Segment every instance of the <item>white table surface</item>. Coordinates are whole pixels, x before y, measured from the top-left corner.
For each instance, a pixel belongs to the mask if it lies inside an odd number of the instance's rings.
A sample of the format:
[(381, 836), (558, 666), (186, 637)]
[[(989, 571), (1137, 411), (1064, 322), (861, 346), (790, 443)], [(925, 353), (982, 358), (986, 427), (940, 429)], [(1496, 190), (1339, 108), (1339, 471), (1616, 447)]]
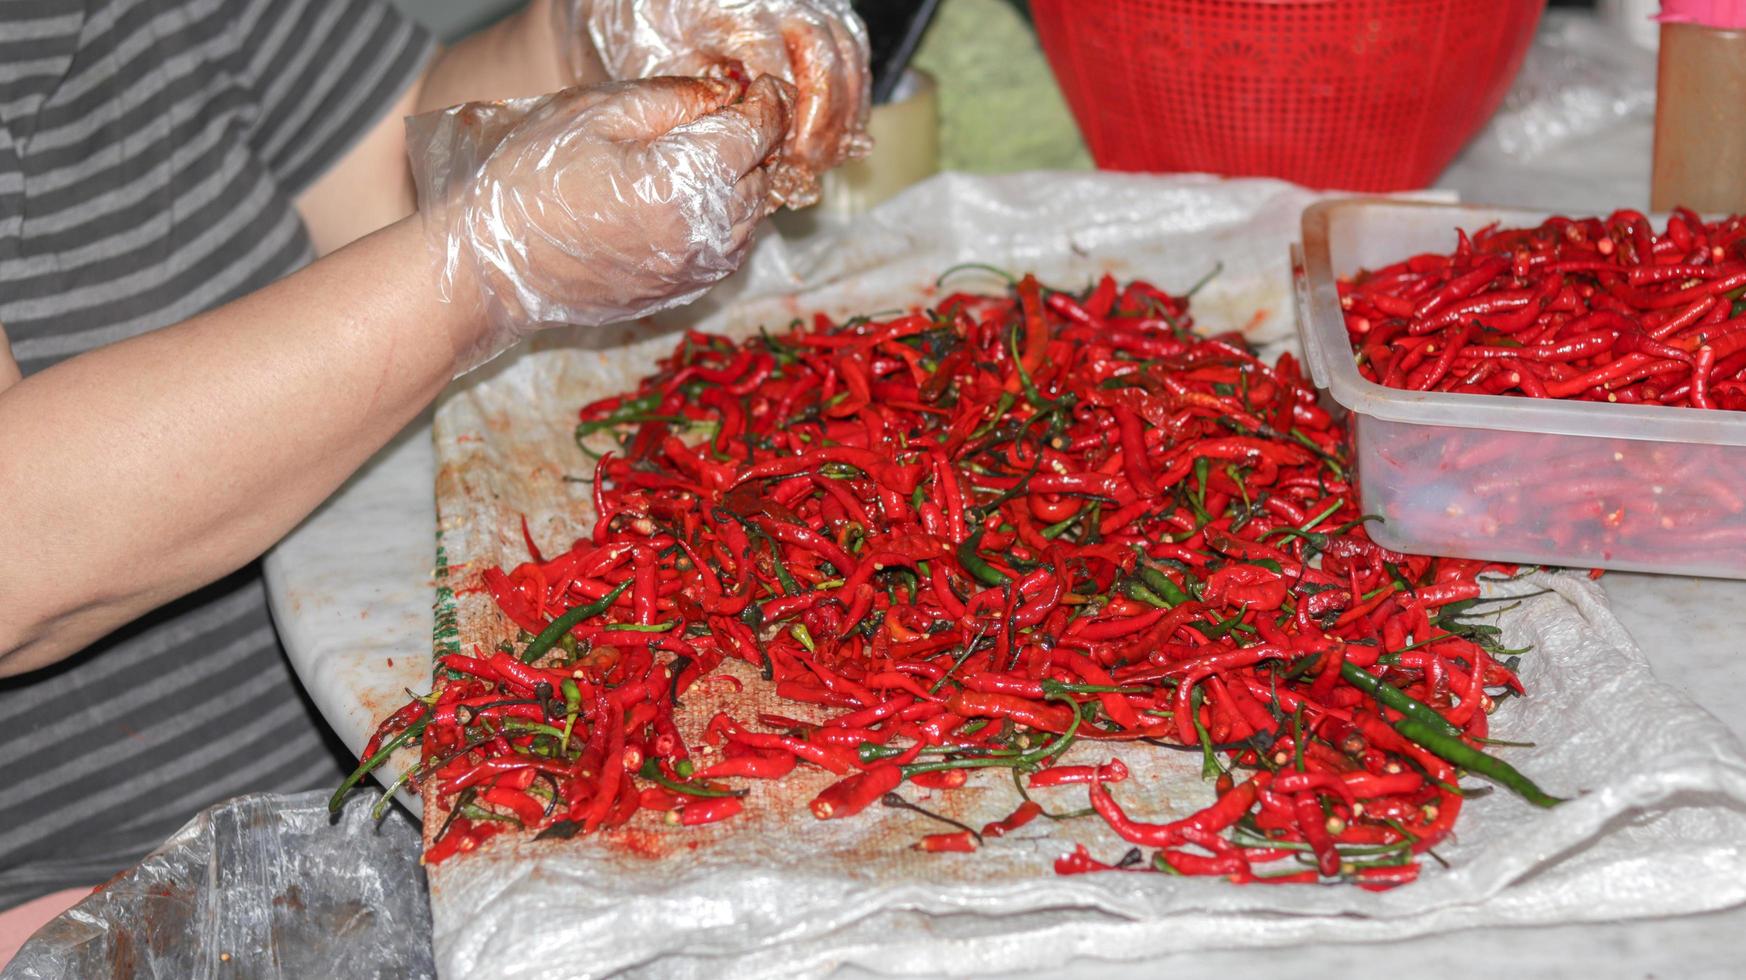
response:
[[(293, 666), (330, 724), (353, 749), (362, 745), (375, 718), (404, 699), (403, 689), (424, 690), (429, 680), (434, 514), (434, 468), (427, 415), (407, 431), (267, 557), (267, 578), (276, 621)], [(1746, 977), (1746, 910), (1745, 906), (1702, 915), (1591, 925), (1464, 931), (1390, 944), (1327, 944), (1268, 950), (1201, 952), (1118, 966), (1091, 960), (1075, 965), (1070, 976), (1169, 975), (1178, 980), (1249, 975), (1285, 969), (1305, 979), (1398, 971), (1421, 976), (1471, 976), (1483, 969), (1509, 976)], [(1616, 573), (1602, 580), (1616, 612), (1663, 678), (1724, 721), (1746, 740), (1746, 582)], [(1469, 201), (1593, 213), (1646, 203), (1650, 120), (1639, 110), (1568, 146), (1528, 163), (1503, 158), (1492, 145), (1477, 144), (1438, 183)]]

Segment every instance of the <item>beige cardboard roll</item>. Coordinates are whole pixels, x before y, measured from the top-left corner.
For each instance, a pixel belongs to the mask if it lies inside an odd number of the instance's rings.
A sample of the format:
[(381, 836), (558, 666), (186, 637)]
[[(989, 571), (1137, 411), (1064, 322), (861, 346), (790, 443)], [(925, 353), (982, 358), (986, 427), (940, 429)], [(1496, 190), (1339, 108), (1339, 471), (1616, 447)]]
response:
[(916, 69), (909, 69), (895, 90), (892, 101), (872, 108), (868, 126), (875, 145), (868, 157), (847, 163), (823, 175), (819, 210), (831, 216), (844, 217), (862, 213), (939, 170), (939, 147), (937, 89), (933, 77)]

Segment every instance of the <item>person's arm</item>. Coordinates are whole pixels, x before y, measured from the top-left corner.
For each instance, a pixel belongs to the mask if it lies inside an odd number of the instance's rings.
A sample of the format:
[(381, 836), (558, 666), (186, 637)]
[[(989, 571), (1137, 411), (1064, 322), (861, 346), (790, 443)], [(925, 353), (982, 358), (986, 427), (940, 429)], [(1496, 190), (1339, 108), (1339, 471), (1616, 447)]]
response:
[(5, 332), (4, 325), (0, 323), (0, 393), (21, 379), (21, 374), (16, 362), (11, 353), (8, 339)]
[[(787, 130), (789, 101), (777, 86), (754, 84), (740, 101), (732, 86), (700, 80), (662, 79), (549, 96), (515, 112), (472, 106), (441, 117), (455, 128), (446, 152), (492, 157), (490, 165), (453, 172), (452, 200), (432, 203), (451, 252), (464, 258), (446, 275), (453, 302), (441, 301), (424, 220), (405, 218), (253, 294), (178, 324), (69, 359), (0, 391), (0, 676), (20, 673), (66, 656), (151, 609), (241, 567), (287, 532), (432, 399), (456, 371), (475, 367), (541, 323), (593, 325), (630, 320), (692, 297), (736, 268), (770, 199), (767, 162)], [(503, 315), (508, 301), (539, 304), (539, 316)], [(481, 114), (496, 118), (488, 147), (478, 127)], [(505, 242), (541, 242), (541, 248), (499, 251)], [(485, 211), (507, 200), (526, 210)], [(425, 167), (454, 164), (424, 153)]]
[(573, 84), (592, 85), (606, 80), (605, 73), (592, 58), (574, 74), (564, 63), (552, 0), (534, 0), (517, 13), (437, 53), (423, 74), (341, 160), (297, 196), (295, 203), (308, 228), (318, 254), (326, 254), (415, 210), (414, 186), (406, 154), (404, 117), (461, 103), (538, 96)]
[(422, 230), (410, 219), (400, 221), (261, 291), (185, 322), (75, 357), (0, 391), (0, 605), (0, 676), (15, 674), (67, 656), (129, 620), (249, 562), (288, 531), (432, 399), (449, 379), (456, 357), (449, 336), (467, 333), (467, 304), (445, 304), (435, 297)]

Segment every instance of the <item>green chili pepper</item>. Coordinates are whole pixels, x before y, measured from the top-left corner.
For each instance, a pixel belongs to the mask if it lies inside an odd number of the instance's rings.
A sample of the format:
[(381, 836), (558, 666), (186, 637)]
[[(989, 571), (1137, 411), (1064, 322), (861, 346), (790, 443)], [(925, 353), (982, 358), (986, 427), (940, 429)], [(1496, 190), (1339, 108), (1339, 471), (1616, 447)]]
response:
[(798, 584), (789, 572), (783, 559), (781, 550), (770, 536), (754, 524), (743, 520), (740, 522), (750, 538), (763, 542), (769, 546), (772, 557), (772, 564), (778, 579), (786, 595), (797, 595), (800, 590)]
[(1448, 737), (1460, 738), (1459, 730), (1434, 710), (1351, 662), (1346, 660), (1341, 666), (1341, 674), (1344, 679), (1373, 697), (1381, 704), (1414, 719)]
[(1144, 687), (1054, 681), (1046, 679), (1039, 683), (1046, 696), (1050, 694), (1092, 693), (1148, 694), (1151, 689)]
[(1399, 733), (1446, 761), (1506, 787), (1536, 806), (1549, 808), (1566, 800), (1549, 795), (1511, 765), (1466, 744), (1458, 730), (1433, 709), (1351, 663), (1342, 663), (1342, 678), (1377, 698), (1378, 702), (1406, 716), (1392, 724)]
[[(927, 747), (921, 750), (921, 755), (933, 755), (972, 754), (979, 758), (1011, 758), (1026, 754), (1024, 750), (990, 748), (979, 746), (942, 745)], [(910, 750), (863, 741), (857, 748), (857, 755), (863, 763), (873, 763), (903, 755)], [(972, 734), (969, 726), (965, 726), (964, 735)]]
[(1011, 584), (1011, 578), (988, 563), (978, 552), (979, 545), (986, 531), (986, 526), (980, 526), (958, 546), (957, 555), (960, 563), (969, 574), (982, 584), (993, 587)]
[(1137, 601), (1144, 602), (1157, 608), (1166, 609), (1171, 608), (1171, 604), (1166, 600), (1153, 592), (1143, 581), (1135, 579), (1127, 579), (1122, 584), (1122, 589), (1127, 596)]
[(1304, 748), (1304, 705), (1300, 702), (1292, 717), (1292, 734), (1294, 746), (1294, 752), (1293, 765), (1296, 771), (1305, 772)]
[(1205, 499), (1209, 488), (1208, 484), (1210, 473), (1210, 461), (1204, 456), (1196, 459), (1192, 469), (1197, 485), (1191, 499), (1198, 518), (1205, 519), (1210, 517), (1205, 508)]
[(1213, 743), (1207, 729), (1200, 719), (1200, 709), (1204, 695), (1198, 686), (1190, 692), (1190, 711), (1192, 723), (1202, 750), (1202, 779), (1215, 779), (1225, 772), (1217, 759)]
[(1051, 400), (1044, 396), (1035, 384), (1028, 370), (1021, 362), (1018, 343), (1020, 325), (1015, 323), (1008, 337), (1008, 345), (1011, 357), (1021, 383), (1022, 389), (1028, 401), (1042, 414), (1052, 414), (1071, 404), (1075, 399), (1071, 393), (1065, 393), (1061, 398)]
[(920, 763), (904, 766), (902, 772), (906, 779), (922, 773), (960, 768), (1019, 767), (1029, 767), (1063, 752), (1074, 740), (1082, 719), (1078, 704), (1070, 699), (1045, 695), (1045, 700), (1061, 700), (1073, 709), (1073, 718), (1066, 731), (1053, 741), (1022, 755), (1003, 758), (980, 757), (968, 759), (944, 760), (934, 763)]
[(532, 664), (547, 652), (572, 628), (581, 622), (604, 612), (630, 587), (631, 582), (627, 581), (593, 603), (573, 608), (555, 619), (530, 642), (520, 656), (522, 662)]
[(1252, 627), (1245, 629), (1246, 625), (1241, 622), (1247, 606), (1245, 606), (1228, 619), (1213, 623), (1207, 623), (1197, 620), (1189, 625), (1199, 630), (1210, 641), (1216, 641), (1223, 638), (1233, 631), (1252, 631)]
[(1531, 780), (1506, 762), (1470, 746), (1459, 737), (1445, 734), (1436, 727), (1409, 716), (1395, 722), (1394, 727), (1403, 736), (1450, 763), (1511, 790), (1537, 807), (1550, 808), (1568, 801), (1546, 793)]
[[(391, 782), (375, 805), (372, 807), (370, 815), (372, 820), (379, 821), (383, 818), (391, 805), (396, 793), (422, 766), (415, 765), (409, 767)], [(330, 800), (330, 811), (332, 805)]]
[(638, 771), (638, 775), (674, 792), (692, 796), (716, 798), (723, 797), (745, 797), (750, 791), (746, 789), (728, 790), (688, 783), (676, 782), (661, 774), (657, 761), (651, 758), (646, 760)]
[(1138, 567), (1138, 573), (1148, 588), (1167, 603), (1171, 607), (1190, 601), (1190, 597), (1167, 576), (1163, 572), (1148, 564), (1142, 562)]
[[(979, 510), (985, 516), (993, 513), (1008, 501), (1026, 492), (1030, 481), (1039, 470), (1045, 454), (1036, 449), (1033, 461), (1025, 475), (1018, 480), (1009, 488), (985, 504), (980, 505)], [(1042, 413), (1029, 418), (1020, 430), (1015, 441), (1021, 442), (1029, 431), (1031, 424), (1039, 419), (1048, 418), (1052, 419), (1050, 430), (1051, 437), (1060, 431), (1059, 415), (1054, 413)], [(1069, 527), (1075, 518), (1071, 517), (1061, 524)]]
[(1061, 521), (1043, 528), (1041, 532), (1042, 536), (1049, 540), (1055, 540), (1068, 530), (1080, 519), (1080, 515), (1076, 514)]
[(342, 783), (330, 799), (328, 805), (330, 812), (338, 812), (346, 795), (368, 774), (377, 768), (390, 757), (395, 750), (422, 735), (429, 723), (431, 715), (427, 712), (379, 748), (377, 752), (368, 759), (362, 761)]
[(999, 425), (1015, 402), (1013, 395), (1007, 392), (1003, 392), (996, 404), (991, 418), (976, 429), (969, 437), (969, 441), (974, 442), (981, 439)]
[(566, 718), (560, 741), (560, 754), (567, 755), (570, 737), (580, 712), (581, 692), (575, 680), (567, 677), (559, 687), (565, 702)]
[(1101, 512), (1103, 505), (1102, 500), (1094, 500), (1085, 513), (1084, 529), (1077, 542), (1083, 544), (1095, 544), (1101, 541)]
[(509, 718), (504, 721), (503, 726), (505, 731), (542, 734), (557, 738), (561, 738), (564, 734), (562, 730), (554, 726), (547, 724), (523, 719)]
[(469, 803), (457, 809), (464, 818), (475, 821), (490, 821), (519, 824), (521, 822), (513, 817), (493, 811), (473, 803)]

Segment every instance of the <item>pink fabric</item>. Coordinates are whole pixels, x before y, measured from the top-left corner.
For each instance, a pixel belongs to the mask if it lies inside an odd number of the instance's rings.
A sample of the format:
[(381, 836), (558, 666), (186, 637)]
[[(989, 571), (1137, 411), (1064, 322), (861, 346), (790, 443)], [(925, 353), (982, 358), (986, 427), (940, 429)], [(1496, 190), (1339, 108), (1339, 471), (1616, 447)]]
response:
[(53, 893), (16, 907), (0, 911), (0, 969), (4, 968), (33, 933), (63, 912), (91, 894), (92, 887), (80, 887)]
[(1658, 20), (1663, 23), (1685, 23), (1718, 29), (1735, 30), (1746, 29), (1746, 0), (1663, 0)]

